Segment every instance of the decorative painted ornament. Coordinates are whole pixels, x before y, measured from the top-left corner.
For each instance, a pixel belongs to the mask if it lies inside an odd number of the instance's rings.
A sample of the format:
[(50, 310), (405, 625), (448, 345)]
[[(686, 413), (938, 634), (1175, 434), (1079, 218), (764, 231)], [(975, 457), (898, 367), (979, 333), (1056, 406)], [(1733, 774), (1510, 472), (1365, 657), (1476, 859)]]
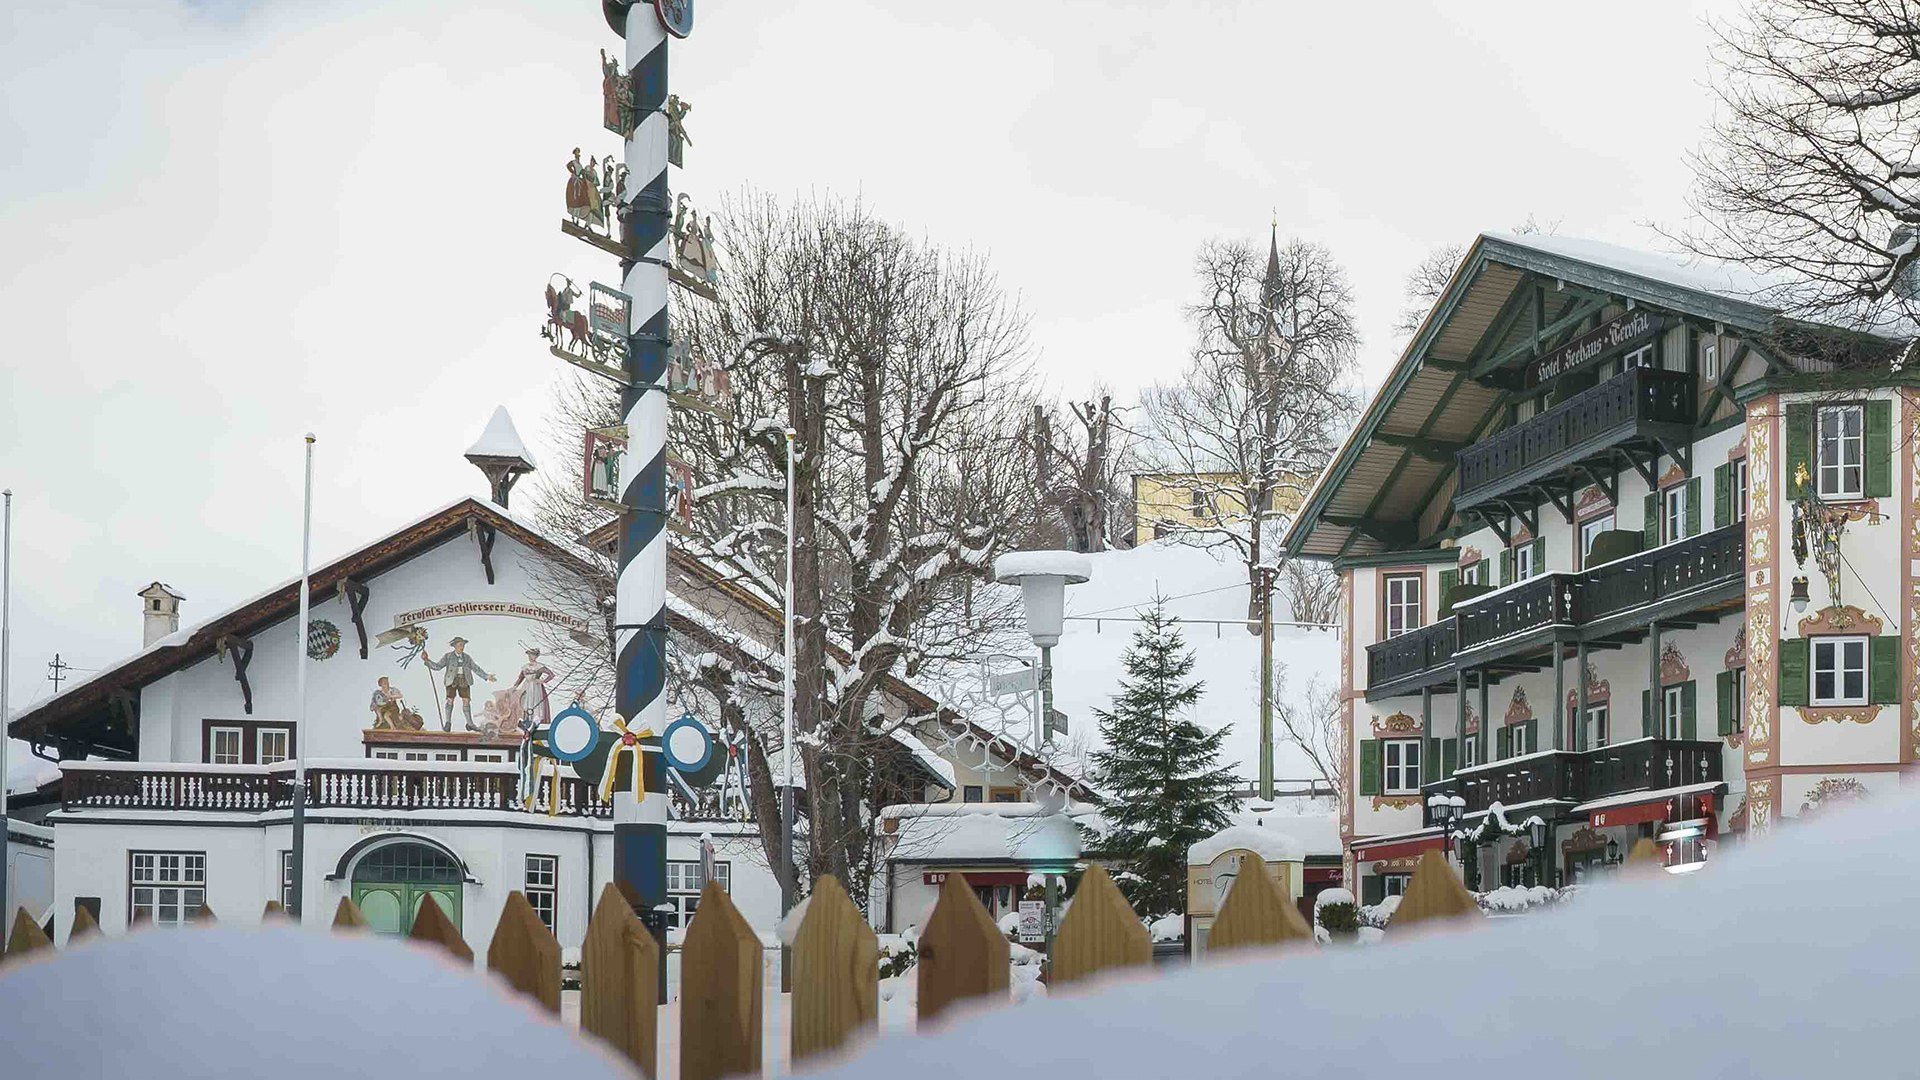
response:
[(593, 752), (600, 739), (601, 729), (594, 717), (580, 706), (571, 706), (553, 717), (547, 735), (548, 748), (555, 759), (571, 764), (581, 761)]
[(336, 625), (326, 620), (311, 620), (308, 625), (306, 643), (306, 655), (312, 660), (325, 660), (335, 655), (338, 651), (341, 641), (341, 633)]
[(692, 787), (707, 787), (719, 776), (725, 765), (725, 757), (717, 752), (716, 739), (707, 727), (690, 713), (683, 715), (668, 725), (661, 739), (662, 751), (668, 764)]
[(694, 13), (692, 0), (652, 0), (656, 15), (661, 25), (669, 34), (682, 39), (688, 37), (693, 27)]

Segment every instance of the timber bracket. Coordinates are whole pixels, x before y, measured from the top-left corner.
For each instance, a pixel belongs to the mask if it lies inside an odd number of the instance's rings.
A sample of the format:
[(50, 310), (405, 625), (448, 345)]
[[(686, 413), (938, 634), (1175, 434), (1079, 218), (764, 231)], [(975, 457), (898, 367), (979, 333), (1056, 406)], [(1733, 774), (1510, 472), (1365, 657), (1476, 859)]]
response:
[(342, 602), (348, 607), (352, 622), (358, 634), (360, 658), (368, 659), (369, 651), (368, 635), (364, 620), (365, 609), (370, 599), (370, 587), (364, 583), (344, 578), (337, 583), (336, 590)]
[(253, 654), (254, 646), (251, 639), (232, 634), (220, 636), (217, 642), (218, 650), (234, 664), (235, 678), (242, 690), (244, 711), (250, 716), (253, 711), (252, 692), (247, 672)]

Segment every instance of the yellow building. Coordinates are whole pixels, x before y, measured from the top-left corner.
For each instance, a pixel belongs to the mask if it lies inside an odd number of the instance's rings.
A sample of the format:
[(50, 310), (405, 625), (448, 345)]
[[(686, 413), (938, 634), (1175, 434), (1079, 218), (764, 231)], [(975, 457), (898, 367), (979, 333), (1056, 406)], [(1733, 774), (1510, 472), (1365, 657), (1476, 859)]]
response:
[[(1203, 528), (1244, 519), (1248, 513), (1241, 494), (1244, 484), (1238, 474), (1227, 472), (1186, 473), (1169, 471), (1137, 473), (1132, 476), (1136, 547), (1180, 529)], [(1265, 513), (1291, 516), (1297, 509), (1308, 480), (1300, 478), (1283, 482), (1280, 488), (1270, 493)]]

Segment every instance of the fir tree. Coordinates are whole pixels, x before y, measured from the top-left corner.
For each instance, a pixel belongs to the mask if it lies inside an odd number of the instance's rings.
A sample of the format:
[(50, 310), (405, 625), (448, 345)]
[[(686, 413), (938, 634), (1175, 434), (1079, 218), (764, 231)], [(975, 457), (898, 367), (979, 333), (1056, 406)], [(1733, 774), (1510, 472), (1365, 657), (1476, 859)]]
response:
[(1095, 710), (1105, 748), (1092, 754), (1097, 774), (1109, 797), (1102, 810), (1110, 830), (1100, 847), (1118, 871), (1114, 877), (1138, 912), (1148, 918), (1186, 910), (1186, 854), (1189, 847), (1228, 826), (1238, 777), (1218, 762), (1225, 731), (1208, 732), (1188, 715), (1203, 693), (1203, 683), (1189, 679), (1195, 661), (1175, 621), (1167, 616), (1163, 600), (1155, 600), (1123, 658), (1128, 670), (1110, 711)]

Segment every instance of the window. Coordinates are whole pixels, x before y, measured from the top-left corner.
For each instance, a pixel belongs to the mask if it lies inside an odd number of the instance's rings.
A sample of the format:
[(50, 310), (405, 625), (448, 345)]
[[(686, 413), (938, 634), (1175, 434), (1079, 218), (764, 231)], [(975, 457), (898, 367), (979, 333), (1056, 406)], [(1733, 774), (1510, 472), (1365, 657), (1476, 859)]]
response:
[(1606, 703), (1589, 704), (1586, 711), (1585, 726), (1583, 734), (1584, 743), (1587, 748), (1599, 748), (1608, 745), (1609, 732), (1610, 706)]
[(399, 751), (391, 749), (374, 749), (370, 751), (370, 758), (381, 760), (399, 760)]
[(1512, 563), (1514, 570), (1514, 581), (1525, 580), (1533, 576), (1537, 572), (1534, 564), (1534, 546), (1530, 541), (1515, 546), (1512, 550)]
[(485, 762), (502, 763), (508, 760), (505, 751), (483, 751), (477, 750), (470, 753), (470, 760), (477, 762)]
[(1818, 412), (1816, 463), (1816, 482), (1818, 495), (1825, 498), (1855, 499), (1862, 498), (1864, 479), (1863, 407), (1858, 405), (1822, 407)]
[(1391, 638), (1411, 631), (1420, 627), (1422, 609), (1421, 594), (1422, 578), (1418, 575), (1407, 574), (1385, 577), (1385, 636)]
[(525, 858), (524, 893), (536, 913), (549, 931), (556, 933), (557, 865), (557, 856), (536, 854), (528, 854)]
[(256, 731), (256, 759), (259, 764), (266, 765), (286, 760), (291, 756), (289, 751), (290, 731), (285, 728), (263, 728)]
[(1420, 782), (1420, 767), (1421, 743), (1418, 739), (1385, 741), (1383, 746), (1384, 778), (1383, 791), (1389, 794), (1416, 792)]
[(1663, 542), (1669, 543), (1686, 537), (1687, 503), (1687, 484), (1678, 484), (1662, 492), (1662, 505), (1661, 537)]
[(1867, 703), (1867, 638), (1863, 636), (1816, 637), (1811, 644), (1812, 662), (1811, 703), (1815, 705), (1853, 705)]
[(1736, 523), (1745, 521), (1747, 514), (1748, 479), (1748, 465), (1746, 457), (1741, 457), (1733, 463), (1731, 473), (1731, 507), (1732, 521)]
[(1537, 867), (1534, 860), (1530, 858), (1523, 862), (1517, 863), (1504, 863), (1501, 867), (1501, 882), (1503, 886), (1522, 888), (1530, 888), (1536, 883)]
[(1020, 792), (1018, 787), (994, 787), (989, 794), (989, 802), (994, 803), (1016, 803), (1020, 801), (1019, 797)]
[(1649, 343), (1627, 353), (1621, 358), (1621, 367), (1622, 373), (1637, 368), (1653, 368), (1655, 364), (1655, 348), (1653, 344)]
[(1205, 492), (1193, 489), (1190, 493), (1190, 509), (1193, 517), (1204, 517), (1210, 514), (1212, 510), (1211, 504)]
[(1582, 522), (1579, 528), (1579, 551), (1581, 568), (1587, 566), (1594, 540), (1602, 533), (1615, 530), (1615, 516), (1611, 513)]
[(422, 751), (409, 751), (402, 754), (402, 760), (423, 762), (429, 759), (426, 752)]
[(210, 730), (209, 736), (208, 763), (226, 765), (242, 764), (243, 760), (243, 730), (237, 727), (218, 727)]
[(280, 902), (283, 910), (290, 910), (294, 907), (293, 900), (293, 867), (292, 850), (283, 849), (279, 851), (280, 859)]
[[(696, 914), (700, 892), (705, 885), (699, 861), (667, 861), (667, 904), (674, 909), (666, 914), (668, 926), (684, 927)], [(714, 865), (714, 879), (721, 889), (730, 893), (730, 862), (716, 861)]]
[(1701, 355), (1701, 374), (1703, 378), (1709, 381), (1717, 380), (1719, 375), (1719, 352), (1717, 339), (1710, 338), (1703, 341)]
[(1469, 768), (1479, 764), (1479, 740), (1477, 736), (1469, 735), (1462, 742), (1462, 768)]
[(1677, 739), (1681, 737), (1683, 704), (1683, 687), (1679, 685), (1665, 687), (1662, 693), (1662, 706), (1660, 732), (1662, 738)]
[(1477, 585), (1481, 583), (1484, 561), (1473, 563), (1460, 568), (1459, 575), (1459, 582), (1463, 584), (1470, 584)]
[(1529, 720), (1528, 722), (1511, 725), (1509, 729), (1513, 756), (1519, 756), (1532, 753), (1537, 749), (1535, 741), (1535, 724)]
[(459, 751), (451, 750), (449, 751), (433, 751), (431, 755), (431, 760), (436, 762), (461, 761), (461, 755)]
[(1404, 896), (1410, 882), (1410, 875), (1404, 874), (1389, 874), (1383, 876), (1383, 896)]
[(964, 785), (963, 790), (963, 802), (970, 803), (980, 803), (985, 801), (984, 787), (980, 785)]
[(130, 872), (129, 909), (133, 918), (148, 917), (157, 925), (180, 925), (195, 920), (205, 901), (206, 861), (204, 852), (136, 852), (130, 852)]

